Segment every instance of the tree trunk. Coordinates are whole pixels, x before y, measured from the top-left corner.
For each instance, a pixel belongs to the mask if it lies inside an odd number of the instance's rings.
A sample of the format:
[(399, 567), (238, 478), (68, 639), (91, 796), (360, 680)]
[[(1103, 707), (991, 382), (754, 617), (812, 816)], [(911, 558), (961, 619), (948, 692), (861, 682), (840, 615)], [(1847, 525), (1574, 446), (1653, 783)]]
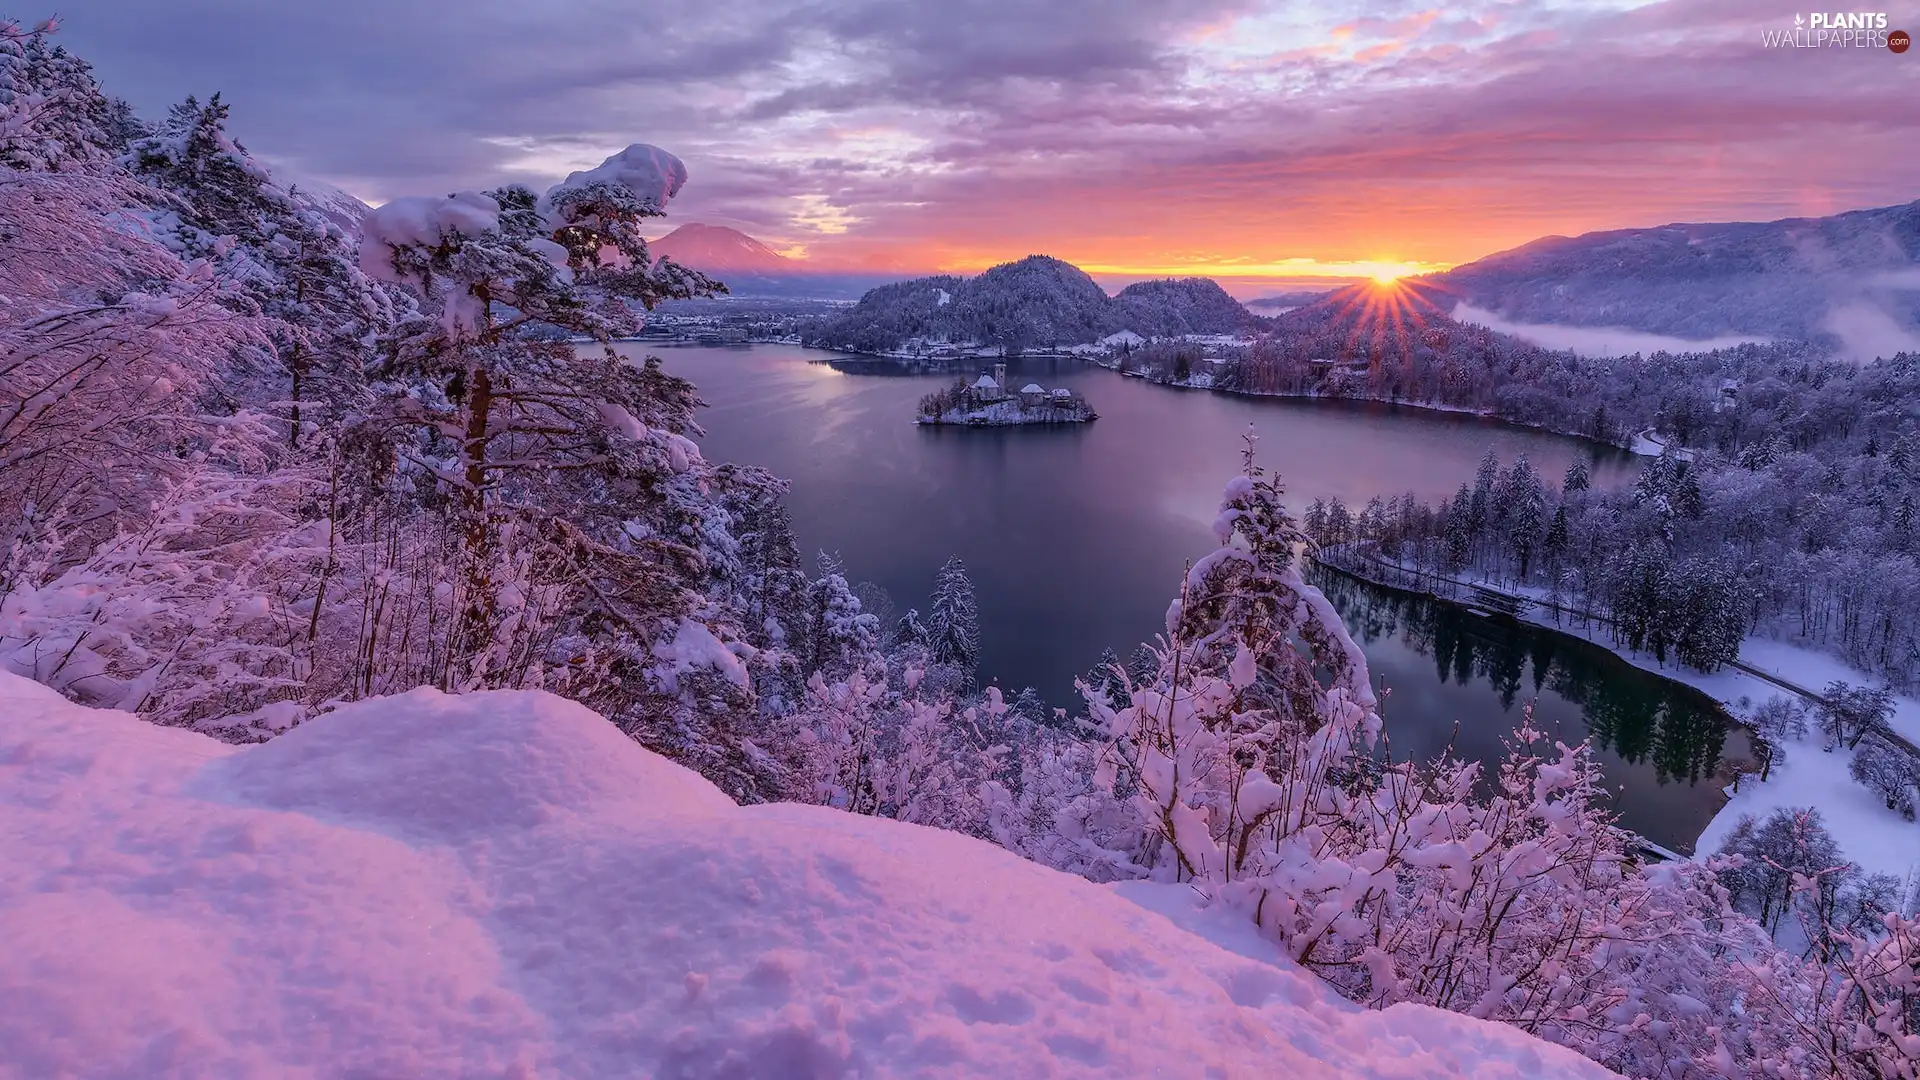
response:
[(482, 650), (490, 634), (496, 605), (494, 573), (496, 538), (493, 523), (489, 520), (486, 487), (489, 480), (487, 458), (493, 390), (490, 372), (475, 366), (468, 381), (467, 422), (462, 452), (464, 460), (463, 483), (460, 496), (465, 564), (465, 601), (456, 638), (458, 654), (471, 655)]

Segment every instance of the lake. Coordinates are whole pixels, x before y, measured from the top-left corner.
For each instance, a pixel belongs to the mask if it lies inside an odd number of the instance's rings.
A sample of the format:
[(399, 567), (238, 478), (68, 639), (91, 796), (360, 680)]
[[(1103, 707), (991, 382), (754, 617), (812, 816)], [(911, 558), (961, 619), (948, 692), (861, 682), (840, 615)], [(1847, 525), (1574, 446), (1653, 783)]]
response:
[[(635, 342), (619, 346), (629, 356), (659, 355), (669, 370), (694, 381), (710, 407), (701, 413), (707, 457), (764, 466), (793, 482), (789, 506), (803, 551), (836, 550), (854, 581), (871, 581), (891, 596), (894, 619), (913, 606), (925, 612), (935, 572), (951, 553), (962, 556), (978, 589), (983, 631), (982, 676), (1012, 691), (1032, 685), (1053, 705), (1075, 707), (1072, 681), (1110, 647), (1123, 658), (1160, 630), (1188, 563), (1216, 547), (1210, 528), (1225, 481), (1237, 471), (1242, 432), (1253, 425), (1263, 466), (1280, 471), (1296, 517), (1312, 499), (1338, 497), (1357, 511), (1369, 498), (1411, 491), (1425, 501), (1451, 495), (1491, 445), (1504, 464), (1523, 452), (1550, 483), (1579, 457), (1599, 485), (1631, 477), (1636, 459), (1620, 450), (1475, 417), (1370, 403), (1257, 399), (1157, 386), (1072, 360), (1032, 358), (1009, 363), (1012, 381), (1075, 389), (1101, 417), (1092, 424), (1009, 428), (924, 427), (912, 423), (919, 397), (964, 373), (971, 380), (988, 362), (938, 373), (903, 373), (896, 364), (780, 345), (705, 347)], [(1442, 604), (1322, 574), (1318, 576), (1353, 627), (1388, 695), (1385, 713), (1397, 756), (1424, 756), (1445, 747), (1458, 721), (1461, 754), (1493, 761), (1525, 702), (1536, 701), (1537, 725), (1572, 741), (1594, 734), (1611, 785), (1624, 785), (1623, 824), (1666, 846), (1686, 851), (1720, 802), (1711, 774), (1722, 753), (1745, 749), (1705, 697), (1625, 664), (1602, 649), (1543, 631), (1494, 623)]]

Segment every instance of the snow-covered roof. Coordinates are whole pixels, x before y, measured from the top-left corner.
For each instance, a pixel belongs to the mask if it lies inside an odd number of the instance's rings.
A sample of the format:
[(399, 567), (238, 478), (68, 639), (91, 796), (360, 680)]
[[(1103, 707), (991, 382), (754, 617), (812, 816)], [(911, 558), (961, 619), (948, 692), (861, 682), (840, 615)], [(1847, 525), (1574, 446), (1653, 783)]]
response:
[(1135, 345), (1143, 343), (1145, 339), (1131, 330), (1122, 330), (1101, 339), (1101, 344), (1112, 345)]
[(1056, 388), (1051, 392), (1054, 397), (1071, 397), (1071, 391), (1066, 388)]
[(983, 374), (972, 384), (975, 389), (997, 389), (1000, 385), (991, 375)]
[(1046, 392), (1039, 384), (1030, 382), (1021, 389), (1021, 394), (1044, 393)]

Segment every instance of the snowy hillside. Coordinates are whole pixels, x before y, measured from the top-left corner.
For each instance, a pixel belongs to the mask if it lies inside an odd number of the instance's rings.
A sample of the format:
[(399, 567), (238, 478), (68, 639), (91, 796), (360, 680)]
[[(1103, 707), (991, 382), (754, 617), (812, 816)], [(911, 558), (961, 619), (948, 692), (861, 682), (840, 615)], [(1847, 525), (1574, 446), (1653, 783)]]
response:
[(1607, 1076), (1598, 1066), (1508, 1028), (1411, 1005), (1368, 1013), (1278, 961), (1239, 916), (1195, 912), (1180, 889), (1096, 887), (959, 835), (799, 805), (738, 807), (697, 775), (639, 748), (585, 708), (539, 693), (499, 692), (454, 698), (426, 690), (352, 706), (247, 749), (66, 702), (41, 686), (0, 673), (0, 1047), (0, 1076), (437, 1076), (580, 1077), (1097, 1076), (1351, 1078)]
[(356, 232), (361, 221), (370, 209), (367, 204), (344, 190), (326, 183), (275, 169), (272, 177), (281, 187), (291, 190), (296, 198), (324, 215), (350, 235)]
[(1516, 323), (1617, 328), (1695, 339), (1743, 335), (1823, 341), (1866, 358), (1920, 345), (1920, 202), (1816, 218), (1798, 218), (1762, 223), (1681, 224), (1544, 238), (1426, 279), (1448, 296)]
[(809, 345), (883, 353), (897, 350), (910, 340), (974, 343), (1010, 351), (1091, 343), (1115, 332), (1130, 331), (1143, 336), (1248, 333), (1262, 322), (1211, 280), (1195, 278), (1135, 283), (1111, 298), (1091, 277), (1073, 265), (1048, 256), (1034, 255), (994, 267), (972, 278), (943, 275), (890, 284), (866, 293), (852, 309), (811, 326), (803, 335)]

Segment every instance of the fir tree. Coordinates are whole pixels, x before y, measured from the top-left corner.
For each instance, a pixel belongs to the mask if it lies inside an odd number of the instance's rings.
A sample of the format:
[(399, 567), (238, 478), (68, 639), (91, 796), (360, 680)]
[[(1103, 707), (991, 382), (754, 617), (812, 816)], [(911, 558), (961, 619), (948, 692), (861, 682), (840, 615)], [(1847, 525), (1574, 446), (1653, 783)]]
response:
[(1571, 497), (1577, 493), (1587, 491), (1590, 486), (1590, 478), (1588, 468), (1583, 460), (1576, 458), (1568, 467), (1563, 477), (1562, 494), (1566, 497)]
[(970, 679), (977, 669), (981, 645), (978, 606), (974, 586), (959, 555), (952, 555), (937, 574), (932, 605), (927, 625), (930, 657), (936, 663), (953, 666)]

